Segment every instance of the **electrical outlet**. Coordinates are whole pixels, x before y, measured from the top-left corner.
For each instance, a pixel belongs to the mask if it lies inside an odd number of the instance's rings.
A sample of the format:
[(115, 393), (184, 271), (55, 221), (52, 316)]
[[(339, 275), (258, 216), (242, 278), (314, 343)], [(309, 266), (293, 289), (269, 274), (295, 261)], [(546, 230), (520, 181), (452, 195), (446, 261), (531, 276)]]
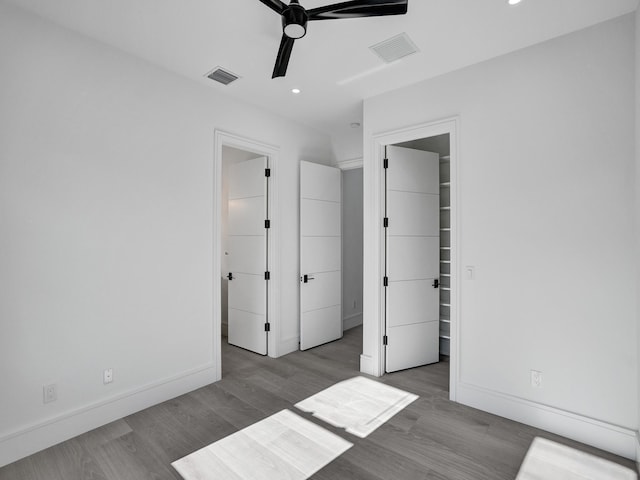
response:
[(530, 378), (531, 386), (535, 388), (541, 388), (542, 386), (542, 372), (534, 370), (531, 370), (530, 374)]
[(107, 369), (105, 369), (103, 373), (103, 382), (104, 384), (108, 384), (113, 382), (113, 369), (111, 368)]
[(47, 385), (43, 386), (43, 403), (49, 403), (57, 400), (57, 385), (55, 384), (49, 384), (51, 385)]

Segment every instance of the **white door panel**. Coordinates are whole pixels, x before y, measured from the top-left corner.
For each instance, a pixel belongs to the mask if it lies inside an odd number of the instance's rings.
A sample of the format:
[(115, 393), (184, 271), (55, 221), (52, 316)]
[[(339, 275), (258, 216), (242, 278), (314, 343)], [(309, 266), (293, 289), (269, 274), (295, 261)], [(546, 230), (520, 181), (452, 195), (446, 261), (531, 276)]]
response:
[(330, 167), (322, 165), (305, 162), (305, 165), (301, 169), (301, 197), (307, 199), (312, 199), (336, 202), (341, 202), (341, 185), (340, 181), (335, 181), (338, 177), (335, 172), (325, 170)]
[(228, 284), (228, 343), (265, 355), (267, 351), (267, 333), (264, 328), (267, 321), (267, 282), (264, 275), (267, 270), (267, 246), (268, 236), (265, 226), (267, 200), (266, 195), (266, 179), (264, 171), (267, 165), (266, 157), (236, 163), (230, 166), (228, 180), (229, 187), (228, 244), (228, 267), (232, 277)]
[(312, 272), (335, 271), (340, 271), (341, 267), (341, 237), (302, 237), (301, 251), (310, 253), (305, 256), (305, 271)]
[(265, 316), (231, 308), (229, 308), (229, 315), (228, 336), (230, 343), (232, 338), (241, 338), (242, 342), (237, 346), (265, 355), (267, 352), (266, 332), (264, 330)]
[(245, 198), (264, 195), (265, 185), (265, 179), (264, 170), (266, 167), (266, 161), (263, 157), (258, 159), (240, 162), (232, 165), (233, 172), (229, 177), (229, 199)]
[(438, 305), (439, 289), (433, 288), (433, 279), (415, 281), (402, 281), (398, 282), (390, 281), (387, 291), (388, 307), (388, 323), (389, 327), (399, 326), (428, 321), (439, 321), (439, 310)]
[(300, 281), (300, 349), (305, 350), (342, 337), (341, 275), (341, 173), (339, 169), (301, 161), (300, 174), (300, 273), (301, 281), (305, 274), (314, 278), (305, 283)]
[(305, 285), (303, 282), (303, 287), (308, 295), (308, 299), (305, 303), (305, 311), (309, 311), (330, 306), (341, 305), (341, 284), (340, 280), (341, 274), (340, 270), (335, 272), (317, 273), (312, 273), (308, 274), (310, 279)]
[(251, 275), (233, 272), (233, 278), (232, 283), (234, 288), (230, 289), (228, 303), (230, 308), (237, 309), (257, 314), (266, 315), (266, 303), (264, 299), (265, 282), (264, 275)]
[(337, 339), (342, 336), (342, 327), (341, 323), (335, 321), (335, 317), (341, 318), (341, 306), (338, 305), (311, 311), (304, 313), (302, 321), (304, 322), (305, 328), (301, 330), (301, 345), (320, 345)]
[(388, 280), (386, 295), (386, 371), (391, 372), (439, 361), (439, 290), (432, 285), (439, 276), (440, 231), (439, 218), (439, 156), (432, 153), (397, 147), (387, 147), (388, 167), (385, 171), (386, 179), (386, 211), (390, 226), (386, 230), (386, 269)]
[(388, 263), (387, 270), (390, 281), (423, 279), (439, 277), (439, 237), (388, 237), (387, 257)]
[[(386, 366), (389, 372), (405, 369), (437, 362), (439, 361), (439, 321), (431, 321), (396, 327), (392, 327), (388, 329), (388, 333), (389, 343), (387, 347)], [(431, 348), (420, 340), (433, 338), (438, 345), (438, 348)]]
[(253, 235), (264, 236), (264, 220), (266, 219), (265, 202), (265, 196), (254, 197), (231, 200), (229, 202), (229, 211), (228, 228), (230, 236), (237, 235)]
[(399, 235), (439, 236), (439, 223), (434, 223), (433, 218), (439, 218), (440, 209), (439, 200), (439, 195), (414, 193), (410, 192), (389, 191), (387, 197), (388, 201), (387, 214), (389, 218), (394, 220), (389, 224), (388, 235), (392, 236)]
[(406, 148), (390, 146), (387, 149), (387, 156), (389, 159), (389, 166), (387, 178), (387, 189), (390, 191), (395, 190), (411, 192), (418, 192), (435, 194), (439, 194), (440, 189), (439, 170), (439, 162), (425, 161), (425, 152)]
[(228, 247), (229, 259), (232, 263), (234, 270), (229, 271), (242, 272), (248, 274), (263, 275), (266, 270), (266, 243), (264, 235), (260, 236), (234, 236), (232, 241)]
[(341, 203), (314, 200), (308, 199), (301, 199), (301, 234), (304, 236), (341, 236)]

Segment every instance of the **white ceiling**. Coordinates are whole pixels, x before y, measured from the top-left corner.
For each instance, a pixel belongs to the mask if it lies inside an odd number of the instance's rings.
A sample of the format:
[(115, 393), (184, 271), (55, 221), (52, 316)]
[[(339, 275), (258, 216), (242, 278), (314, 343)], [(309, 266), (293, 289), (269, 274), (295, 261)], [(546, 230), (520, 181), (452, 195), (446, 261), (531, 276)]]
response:
[[(149, 61), (227, 94), (320, 129), (332, 135), (339, 160), (361, 156), (361, 129), (350, 128), (351, 122), (361, 122), (363, 99), (500, 55), (634, 11), (639, 0), (525, 0), (517, 6), (508, 6), (506, 0), (409, 0), (408, 15), (310, 22), (307, 35), (295, 43), (286, 77), (272, 80), (271, 75), (281, 36), (280, 16), (256, 0), (6, 0), (62, 25)], [(384, 64), (368, 47), (405, 31), (421, 51), (391, 64)], [(205, 74), (218, 65), (240, 75), (241, 79), (226, 87), (204, 78)], [(336, 2), (330, 0), (299, 0), (307, 9)], [(295, 96), (289, 91), (295, 86), (303, 92)]]

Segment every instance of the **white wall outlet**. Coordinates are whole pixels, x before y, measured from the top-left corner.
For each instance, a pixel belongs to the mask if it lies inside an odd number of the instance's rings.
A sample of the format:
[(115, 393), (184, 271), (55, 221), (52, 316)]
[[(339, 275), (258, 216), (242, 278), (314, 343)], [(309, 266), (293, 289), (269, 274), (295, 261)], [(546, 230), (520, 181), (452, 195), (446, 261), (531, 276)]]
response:
[(530, 378), (531, 386), (535, 388), (541, 388), (542, 386), (542, 372), (534, 370), (531, 370), (530, 374)]
[(49, 384), (51, 385), (47, 385), (43, 386), (43, 403), (49, 403), (57, 400), (57, 384)]
[(113, 369), (111, 368), (107, 369), (105, 369), (103, 373), (103, 382), (104, 384), (108, 384), (113, 382)]

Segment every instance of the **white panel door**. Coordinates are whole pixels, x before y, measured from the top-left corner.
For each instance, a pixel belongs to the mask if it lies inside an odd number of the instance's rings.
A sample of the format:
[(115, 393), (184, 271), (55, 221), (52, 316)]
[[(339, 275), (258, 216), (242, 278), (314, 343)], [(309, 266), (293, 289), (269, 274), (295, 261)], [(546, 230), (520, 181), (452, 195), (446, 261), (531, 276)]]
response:
[(267, 294), (268, 283), (265, 279), (265, 274), (268, 270), (267, 248), (268, 230), (264, 227), (267, 216), (267, 178), (264, 173), (268, 162), (265, 156), (231, 165), (228, 179), (229, 183), (228, 254), (228, 265), (230, 276), (228, 291), (228, 343), (263, 355), (267, 354)]
[(439, 361), (439, 292), (436, 281), (439, 277), (439, 156), (434, 153), (390, 146), (387, 150), (388, 166), (386, 170), (387, 184), (386, 198), (388, 223), (386, 230), (386, 275), (389, 280), (386, 289), (386, 371), (391, 372), (427, 364)]
[(300, 186), (300, 245), (301, 283), (300, 348), (305, 350), (338, 339), (342, 337), (341, 276), (341, 173), (339, 169), (301, 161)]

